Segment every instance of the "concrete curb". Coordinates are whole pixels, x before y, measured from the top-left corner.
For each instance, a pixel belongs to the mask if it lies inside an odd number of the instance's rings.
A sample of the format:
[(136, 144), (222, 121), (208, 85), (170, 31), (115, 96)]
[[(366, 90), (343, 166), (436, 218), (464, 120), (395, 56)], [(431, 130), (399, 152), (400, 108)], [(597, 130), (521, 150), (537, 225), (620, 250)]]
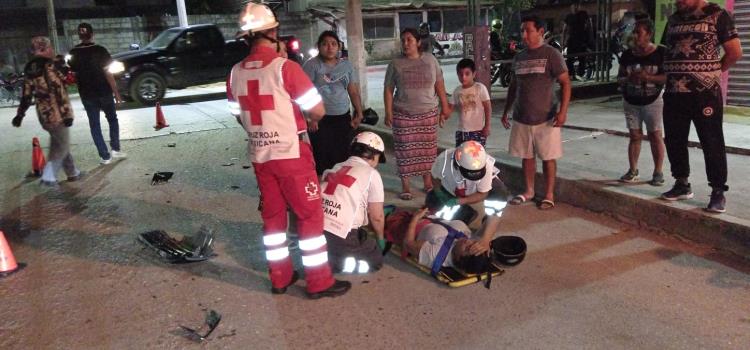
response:
[[(565, 170), (559, 168), (555, 194), (557, 201), (562, 202), (598, 213), (608, 213), (618, 220), (629, 224), (656, 229), (699, 243), (709, 245), (717, 249), (730, 252), (750, 260), (750, 221), (725, 214), (712, 215), (695, 208), (684, 206), (680, 203), (663, 202), (657, 198), (619, 193), (613, 188), (607, 188), (607, 184), (580, 179), (564, 178)], [(519, 164), (513, 164), (497, 157), (496, 164), (500, 171), (502, 179), (509, 188), (515, 190), (522, 189), (524, 185), (522, 169)], [(364, 125), (362, 127), (381, 135), (388, 150), (392, 151), (393, 143), (392, 132), (384, 127)], [(454, 146), (451, 142), (438, 140), (438, 152)], [(538, 193), (542, 193), (543, 175), (538, 173), (536, 181)]]

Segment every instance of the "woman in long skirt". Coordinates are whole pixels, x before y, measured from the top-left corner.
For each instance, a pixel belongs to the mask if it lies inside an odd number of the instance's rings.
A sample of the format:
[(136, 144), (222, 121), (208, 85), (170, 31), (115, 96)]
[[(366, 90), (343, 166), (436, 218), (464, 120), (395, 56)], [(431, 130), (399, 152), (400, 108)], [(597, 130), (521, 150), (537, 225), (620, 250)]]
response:
[[(401, 43), (403, 56), (392, 60), (387, 69), (384, 86), (385, 118), (385, 125), (393, 128), (395, 154), (399, 174), (402, 184), (402, 191), (399, 196), (402, 200), (409, 200), (413, 198), (409, 177), (422, 175), (425, 192), (432, 189), (431, 167), (437, 155), (437, 132), (438, 120), (443, 119), (441, 114), (449, 111), (442, 72), (439, 63), (433, 55), (420, 53), (419, 48), (420, 42), (417, 29), (407, 28), (401, 32)], [(440, 104), (442, 112), (438, 113), (438, 104)]]

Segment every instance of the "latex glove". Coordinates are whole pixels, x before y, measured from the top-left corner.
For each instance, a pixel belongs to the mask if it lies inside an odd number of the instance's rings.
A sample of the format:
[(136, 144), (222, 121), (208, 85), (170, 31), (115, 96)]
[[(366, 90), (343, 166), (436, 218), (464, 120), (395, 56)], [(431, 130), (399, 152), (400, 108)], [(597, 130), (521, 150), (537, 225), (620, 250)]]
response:
[(458, 202), (458, 198), (452, 195), (448, 192), (442, 189), (442, 186), (441, 188), (435, 189), (435, 194), (439, 201), (445, 206), (453, 207), (459, 204)]
[(386, 243), (385, 239), (379, 238), (377, 240), (376, 238), (377, 245), (380, 250), (383, 251), (385, 250)]
[(12, 121), (12, 125), (15, 127), (19, 127), (21, 126), (23, 117), (19, 115), (15, 117), (14, 117)]
[(63, 120), (63, 124), (67, 127), (71, 127), (73, 124), (73, 120), (72, 118), (70, 119), (65, 119)]

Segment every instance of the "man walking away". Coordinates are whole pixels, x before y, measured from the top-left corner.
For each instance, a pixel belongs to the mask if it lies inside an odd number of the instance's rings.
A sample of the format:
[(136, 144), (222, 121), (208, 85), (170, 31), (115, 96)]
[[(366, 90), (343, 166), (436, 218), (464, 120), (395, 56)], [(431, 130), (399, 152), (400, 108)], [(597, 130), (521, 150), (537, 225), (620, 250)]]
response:
[[(664, 65), (667, 81), (664, 97), (664, 109), (663, 113), (666, 149), (675, 183), (671, 190), (662, 194), (662, 199), (673, 201), (692, 198), (693, 194), (688, 178), (690, 173), (688, 147), (688, 138), (691, 121), (695, 126), (704, 155), (707, 177), (712, 191), (710, 201), (705, 210), (720, 213), (725, 211), (725, 201), (724, 193), (727, 189), (727, 164), (723, 130), (723, 100), (721, 86), (721, 73), (727, 70), (742, 57), (742, 49), (733, 17), (718, 5), (701, 0), (675, 0), (677, 11), (669, 17), (662, 40), (667, 49)], [(720, 56), (722, 50), (725, 54)]]
[(74, 115), (64, 83), (64, 74), (61, 69), (63, 62), (54, 62), (55, 52), (48, 37), (33, 37), (31, 50), (34, 57), (27, 64), (24, 69), (25, 76), (22, 97), (16, 116), (12, 121), (13, 127), (20, 127), (26, 112), (34, 101), (36, 110), (42, 128), (50, 134), (50, 145), (47, 157), (48, 161), (44, 168), (40, 184), (52, 187), (58, 187), (56, 173), (63, 167), (69, 181), (76, 181), (80, 179), (81, 173), (76, 167), (70, 151), (69, 140), (69, 128), (73, 123)]
[[(125, 158), (127, 153), (121, 152), (120, 146), (119, 125), (116, 112), (115, 104), (122, 101), (113, 76), (107, 69), (112, 60), (108, 51), (103, 47), (94, 43), (93, 38), (93, 27), (88, 23), (81, 23), (78, 27), (78, 35), (81, 43), (75, 46), (69, 53), (71, 57), (68, 63), (75, 74), (81, 99), (88, 117), (92, 137), (101, 159), (100, 163), (105, 165), (110, 163), (113, 158)], [(108, 149), (101, 131), (100, 116), (102, 110), (109, 125), (109, 130), (111, 153)]]

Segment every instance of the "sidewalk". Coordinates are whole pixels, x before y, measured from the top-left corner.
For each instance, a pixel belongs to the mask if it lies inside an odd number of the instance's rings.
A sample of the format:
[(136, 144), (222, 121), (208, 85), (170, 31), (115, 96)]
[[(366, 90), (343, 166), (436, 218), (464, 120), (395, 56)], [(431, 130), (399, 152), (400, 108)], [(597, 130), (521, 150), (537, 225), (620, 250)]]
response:
[[(703, 211), (709, 199), (710, 189), (707, 184), (702, 150), (694, 147), (689, 148), (692, 172), (690, 179), (695, 196), (690, 200), (673, 203), (658, 199), (660, 194), (670, 189), (673, 181), (670, 176), (669, 162), (665, 159), (664, 170), (667, 180), (664, 186), (654, 187), (647, 184), (653, 169), (653, 163), (648, 145), (642, 145), (639, 167), (644, 181), (634, 184), (623, 184), (616, 180), (628, 169), (627, 152), (628, 138), (618, 135), (627, 135), (621, 102), (618, 96), (577, 101), (571, 102), (567, 124), (563, 130), (564, 156), (558, 162), (558, 180), (556, 188), (556, 200), (597, 212), (608, 213), (622, 221), (676, 235), (750, 258), (750, 183), (746, 179), (746, 174), (750, 173), (750, 163), (744, 154), (750, 147), (750, 119), (729, 115), (725, 124), (725, 137), (727, 145), (742, 152), (728, 154), (729, 177), (727, 197), (727, 212), (723, 214), (710, 214)], [(514, 190), (523, 189), (523, 179), (519, 160), (508, 155), (509, 130), (504, 130), (499, 120), (504, 102), (493, 99), (492, 133), (488, 141), (487, 150), (496, 159), (504, 181)], [(454, 147), (455, 113), (443, 129), (439, 129), (439, 148)], [(380, 134), (390, 140), (392, 134), (382, 123), (373, 128)], [(541, 170), (541, 164), (537, 164), (537, 193), (543, 193)], [(690, 141), (698, 141), (694, 131), (690, 135)]]

